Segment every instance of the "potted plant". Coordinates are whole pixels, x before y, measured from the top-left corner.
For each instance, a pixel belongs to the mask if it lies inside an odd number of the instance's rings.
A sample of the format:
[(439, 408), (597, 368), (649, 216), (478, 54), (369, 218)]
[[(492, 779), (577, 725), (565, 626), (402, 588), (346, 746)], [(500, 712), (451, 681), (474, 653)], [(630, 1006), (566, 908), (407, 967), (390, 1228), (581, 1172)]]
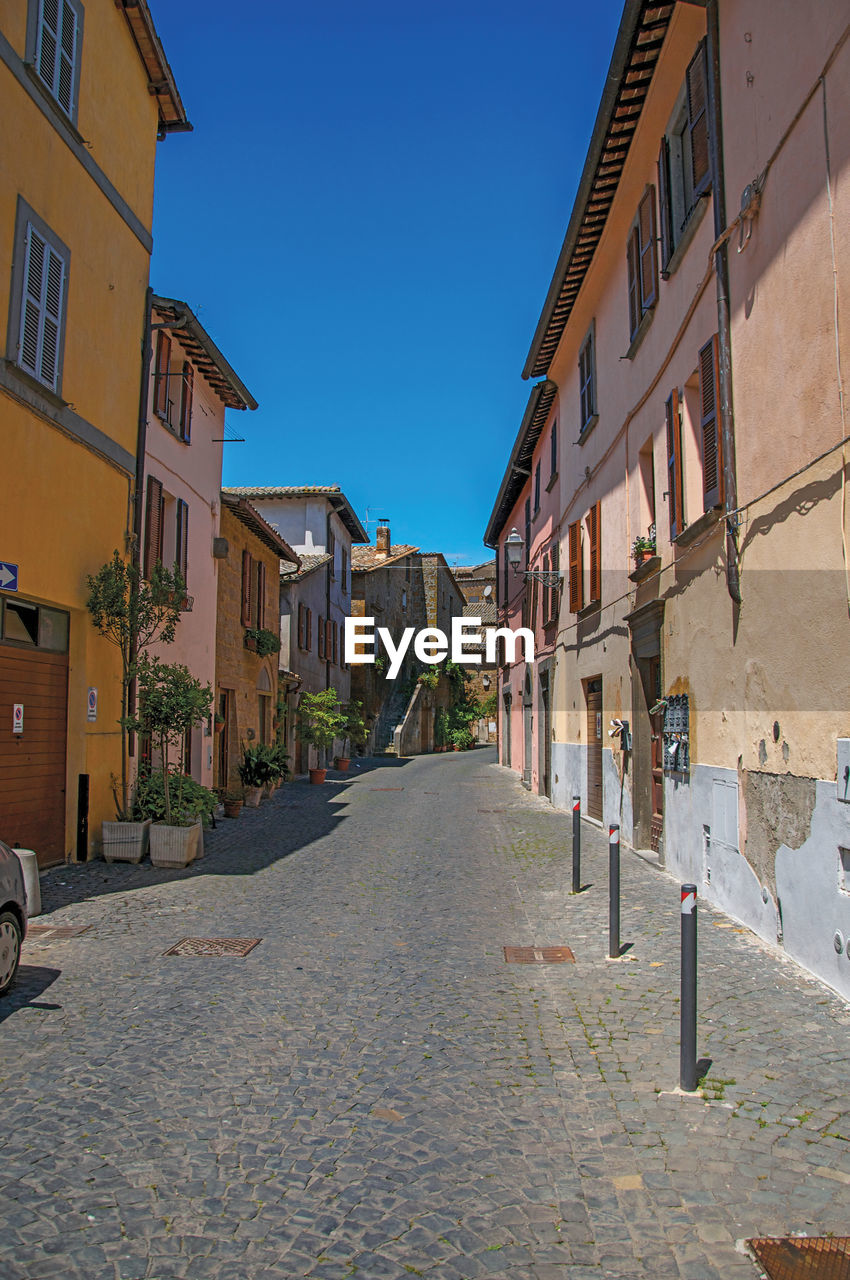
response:
[(183, 759), (187, 734), (210, 715), (213, 693), (210, 685), (202, 685), (183, 664), (164, 664), (157, 658), (144, 655), (138, 664), (139, 698), (138, 716), (128, 719), (128, 729), (149, 735), (160, 756), (162, 781), (162, 810), (155, 806), (146, 813), (153, 821), (150, 830), (150, 853), (152, 864), (161, 867), (183, 867), (197, 855), (202, 829), (196, 798), (187, 791), (185, 776), (173, 767), (169, 759), (172, 754)]
[(264, 788), (277, 774), (270, 755), (271, 748), (262, 743), (258, 743), (253, 746), (242, 746), (242, 758), (238, 766), (239, 776), (245, 790), (244, 798), (246, 807), (259, 807)]
[(280, 651), (281, 643), (279, 635), (269, 629), (257, 627), (245, 627), (244, 643), (246, 648), (256, 653), (261, 658)]
[(638, 536), (633, 543), (633, 557), (637, 566), (639, 566), (656, 555), (656, 542), (655, 525), (652, 524), (646, 536)]
[(186, 586), (178, 570), (170, 572), (157, 563), (148, 579), (143, 578), (138, 565), (124, 560), (116, 549), (111, 560), (86, 579), (89, 591), (86, 603), (95, 630), (119, 649), (121, 661), (121, 778), (111, 777), (117, 819), (102, 823), (103, 854), (108, 861), (140, 861), (147, 849), (150, 820), (133, 818), (128, 772), (128, 747), (130, 691), (136, 676), (140, 656), (145, 648), (156, 642), (169, 643), (173, 641)]
[(350, 700), (345, 715), (345, 720), (343, 728), (343, 755), (336, 758), (335, 767), (340, 771), (347, 772), (350, 762), (350, 756), (345, 754), (345, 748), (361, 745), (366, 741), (368, 733), (362, 712), (362, 702), (357, 700)]
[(223, 797), (224, 813), (225, 817), (233, 819), (238, 818), (243, 806), (243, 797), (242, 792), (230, 791), (225, 793)]
[(273, 765), (275, 769), (275, 774), (274, 785), (277, 787), (281, 785), (283, 781), (289, 777), (289, 772), (288, 763), (289, 757), (285, 750), (283, 743), (278, 743), (273, 745), (270, 749)]
[[(338, 698), (335, 689), (329, 688), (323, 691), (312, 693), (302, 693), (299, 704), (299, 735), (303, 741), (323, 752), (331, 748), (335, 740), (343, 735), (345, 724), (345, 717), (339, 709)], [(326, 768), (318, 767), (309, 769), (311, 784), (321, 784), (325, 781)]]
[(435, 713), (434, 730), (435, 750), (440, 753), (444, 752), (447, 748), (449, 728), (449, 716), (446, 707), (439, 707)]

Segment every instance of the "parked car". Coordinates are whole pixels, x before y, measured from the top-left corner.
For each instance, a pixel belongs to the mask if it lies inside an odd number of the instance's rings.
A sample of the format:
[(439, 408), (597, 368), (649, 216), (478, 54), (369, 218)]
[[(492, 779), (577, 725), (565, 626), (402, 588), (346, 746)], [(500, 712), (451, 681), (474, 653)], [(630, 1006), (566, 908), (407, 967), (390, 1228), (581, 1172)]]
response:
[(0, 841), (0, 995), (5, 993), (13, 981), (19, 965), (22, 941), (26, 934), (27, 924), (27, 902), (22, 868), (18, 858), (9, 846)]

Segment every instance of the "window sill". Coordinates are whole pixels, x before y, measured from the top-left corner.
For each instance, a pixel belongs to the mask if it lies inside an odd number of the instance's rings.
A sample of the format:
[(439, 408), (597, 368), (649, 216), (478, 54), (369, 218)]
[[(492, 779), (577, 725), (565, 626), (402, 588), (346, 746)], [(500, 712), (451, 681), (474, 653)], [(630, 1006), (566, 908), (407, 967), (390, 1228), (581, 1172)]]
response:
[(599, 413), (592, 416), (581, 430), (576, 443), (583, 445), (588, 437), (599, 421)]
[(667, 265), (661, 270), (661, 279), (666, 280), (675, 273), (682, 261), (705, 215), (708, 205), (709, 192), (698, 198), (697, 202), (691, 210), (674, 251)]
[(655, 555), (637, 566), (633, 572), (629, 574), (629, 579), (634, 582), (638, 583), (651, 576), (659, 570), (661, 566), (661, 558)]
[(558, 480), (559, 476), (556, 470), (551, 476), (546, 486), (546, 492), (549, 493), (552, 489)]
[(701, 535), (714, 527), (721, 524), (721, 516), (722, 508), (718, 506), (710, 509), (706, 512), (692, 524), (687, 526), (674, 540), (676, 546), (687, 547), (697, 540)]
[(59, 126), (68, 131), (77, 145), (89, 146), (76, 127), (74, 120), (66, 113), (61, 105), (41, 78), (34, 64), (26, 61), (23, 65), (27, 75), (46, 103)]
[(62, 410), (69, 408), (69, 402), (65, 401), (62, 396), (12, 360), (7, 358), (4, 365), (9, 376), (9, 381), (13, 383), (17, 379), (26, 387), (38, 392), (52, 408)]
[(174, 426), (163, 414), (155, 411), (154, 415), (160, 422), (165, 429), (179, 442), (188, 445), (191, 443), (191, 438), (180, 434), (179, 429)]
[(654, 316), (655, 307), (653, 304), (644, 314), (627, 351), (624, 358), (629, 360), (633, 359), (642, 343)]
[(576, 617), (578, 621), (582, 621), (600, 611), (601, 607), (601, 600), (595, 600), (586, 605), (581, 609), (576, 612)]

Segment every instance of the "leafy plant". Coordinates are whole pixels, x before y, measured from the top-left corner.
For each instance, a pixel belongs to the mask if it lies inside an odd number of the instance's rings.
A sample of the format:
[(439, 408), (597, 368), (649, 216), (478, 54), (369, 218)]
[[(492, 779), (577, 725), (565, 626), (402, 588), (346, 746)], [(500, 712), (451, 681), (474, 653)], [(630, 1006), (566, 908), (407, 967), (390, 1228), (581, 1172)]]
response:
[(362, 701), (351, 699), (344, 714), (343, 737), (343, 746), (349, 747), (364, 744), (369, 734), (363, 717), (363, 706)]
[(148, 580), (144, 578), (138, 565), (127, 561), (115, 549), (112, 559), (87, 578), (88, 593), (86, 605), (96, 631), (119, 649), (122, 664), (121, 737), (121, 760), (120, 799), (116, 790), (117, 780), (112, 780), (117, 820), (127, 820), (130, 813), (128, 774), (129, 691), (136, 677), (139, 659), (144, 649), (156, 642), (173, 643), (180, 614), (180, 606), (185, 597), (185, 583), (176, 565), (172, 573), (157, 562)]
[(268, 783), (276, 780), (279, 775), (276, 749), (264, 743), (258, 743), (253, 746), (242, 744), (242, 758), (237, 767), (242, 785), (249, 787), (263, 787)]
[(441, 673), (440, 668), (436, 665), (428, 668), (419, 675), (418, 682), (428, 689), (433, 690), (438, 686)]
[[(168, 763), (171, 750), (176, 749), (184, 755), (187, 735), (210, 715), (213, 693), (209, 685), (202, 685), (183, 664), (163, 664), (159, 658), (144, 654), (137, 664), (139, 688), (139, 707), (137, 716), (126, 718), (126, 728), (149, 736), (159, 750), (163, 773), (164, 813), (165, 822), (170, 825), (189, 825), (191, 817), (183, 812), (183, 773), (173, 773)], [(173, 775), (176, 786), (173, 806), (171, 779)]]
[(450, 738), (454, 746), (462, 750), (471, 749), (474, 745), (474, 737), (470, 728), (466, 725), (461, 725), (450, 730)]
[(648, 552), (654, 554), (656, 550), (656, 529), (654, 523), (650, 527), (646, 536), (640, 536), (636, 537), (632, 545), (633, 555), (636, 559)]
[(346, 720), (339, 708), (338, 695), (333, 687), (314, 693), (307, 692), (302, 694), (299, 703), (299, 734), (302, 740), (317, 747), (325, 749), (333, 745), (334, 740), (343, 736)]
[(258, 656), (263, 657), (280, 651), (281, 643), (279, 635), (269, 629), (256, 627), (245, 627), (245, 638), (253, 641), (253, 647)]
[[(218, 799), (216, 793), (204, 787), (194, 779), (171, 766), (169, 770), (169, 792), (178, 798), (176, 806), (185, 820), (194, 821), (200, 818), (206, 826), (210, 824)], [(166, 821), (165, 797), (165, 782), (163, 770), (143, 770), (139, 776), (133, 807), (134, 820), (149, 818), (156, 822)]]

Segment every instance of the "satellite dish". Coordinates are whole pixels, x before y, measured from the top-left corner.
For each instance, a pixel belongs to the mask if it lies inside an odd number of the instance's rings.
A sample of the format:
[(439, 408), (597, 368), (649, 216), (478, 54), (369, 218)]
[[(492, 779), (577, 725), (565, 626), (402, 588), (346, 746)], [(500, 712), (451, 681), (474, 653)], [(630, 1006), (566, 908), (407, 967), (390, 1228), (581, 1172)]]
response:
[(484, 589), (483, 593), (485, 597), (489, 597), (492, 593), (492, 585), (487, 585)]

